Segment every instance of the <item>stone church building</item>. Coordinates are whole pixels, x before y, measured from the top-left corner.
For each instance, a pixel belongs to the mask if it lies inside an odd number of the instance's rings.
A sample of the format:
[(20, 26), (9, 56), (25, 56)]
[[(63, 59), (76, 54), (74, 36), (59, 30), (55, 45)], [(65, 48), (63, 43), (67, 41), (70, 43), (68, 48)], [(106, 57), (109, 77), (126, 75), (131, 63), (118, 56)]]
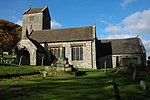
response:
[(40, 8), (30, 8), (26, 11), (23, 14), (22, 36), (21, 40), (19, 41), (17, 45), (18, 49), (18, 63), (22, 64), (31, 65), (49, 65), (57, 60), (63, 54), (68, 60), (69, 64), (82, 68), (95, 68), (93, 69), (101, 68), (105, 66), (110, 67), (119, 67), (121, 64), (121, 62), (125, 62), (125, 65), (132, 63), (145, 65), (146, 61), (146, 52), (144, 47), (141, 41), (138, 37), (125, 39), (103, 40), (98, 40), (96, 37), (96, 25), (87, 26), (81, 27), (68, 28), (56, 29), (51, 29), (51, 17), (47, 5), (46, 7)]

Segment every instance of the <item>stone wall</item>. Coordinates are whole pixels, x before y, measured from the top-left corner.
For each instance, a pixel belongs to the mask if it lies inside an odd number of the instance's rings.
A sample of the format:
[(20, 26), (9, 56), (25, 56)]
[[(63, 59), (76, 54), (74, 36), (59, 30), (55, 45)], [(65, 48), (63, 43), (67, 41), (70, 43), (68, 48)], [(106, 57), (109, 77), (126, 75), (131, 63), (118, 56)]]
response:
[[(33, 43), (28, 39), (23, 39), (22, 41), (22, 39), (18, 42), (17, 46), (19, 50), (25, 49), (29, 52), (30, 58), (30, 65), (36, 65), (36, 53), (37, 49)], [(21, 55), (20, 53), (18, 60), (19, 58), (20, 60)]]
[(144, 61), (143, 56), (143, 54), (123, 54), (119, 55), (113, 55), (112, 58), (113, 64), (113, 68), (116, 67), (117, 67), (116, 64), (117, 60), (116, 57), (118, 57), (118, 60), (119, 66), (123, 66), (122, 63), (123, 63), (123, 59), (124, 59), (128, 60), (126, 64), (124, 65), (129, 66), (131, 66), (131, 63), (135, 65), (140, 65), (144, 66), (145, 65), (143, 61)]
[[(96, 68), (96, 56), (95, 45), (95, 41), (83, 41), (79, 42), (66, 42), (52, 43), (48, 43), (49, 47), (56, 47), (60, 46), (61, 47), (65, 47), (65, 54), (68, 59), (69, 63), (70, 64), (71, 64), (77, 67), (84, 68)], [(83, 45), (83, 60), (76, 61), (72, 61), (71, 50), (71, 46), (74, 45)], [(44, 45), (43, 43), (42, 45)]]
[(98, 67), (103, 68), (104, 68), (105, 60), (107, 64), (107, 67), (115, 68), (116, 67), (124, 66), (124, 67), (126, 66), (122, 65), (122, 61), (123, 59), (127, 59), (131, 60), (136, 59), (136, 63), (135, 61), (128, 61), (128, 64), (126, 63), (125, 65), (131, 65), (130, 62), (134, 64), (135, 65), (143, 65), (144, 66), (145, 65), (143, 61), (145, 60), (142, 58), (146, 58), (142, 56), (145, 56), (142, 54), (122, 54), (120, 55), (109, 55), (102, 57), (98, 58)]
[(105, 67), (105, 63), (106, 63), (106, 67), (109, 68), (113, 67), (112, 66), (112, 56), (110, 55), (108, 55), (103, 57), (97, 58), (97, 67), (100, 68), (104, 68)]
[(30, 33), (30, 32), (34, 30), (34, 31), (38, 30), (42, 30), (43, 28), (43, 13), (37, 13), (33, 14), (29, 14), (23, 15), (23, 25), (22, 34), (25, 35), (26, 35), (26, 30), (27, 28), (29, 35)]
[(34, 31), (46, 29), (50, 29), (51, 27), (51, 23), (50, 22), (51, 20), (49, 12), (48, 7), (47, 7), (43, 9), (44, 11), (43, 12), (28, 14), (24, 14), (23, 17), (23, 26), (21, 27), (23, 27), (22, 31), (23, 29), (22, 34), (25, 35), (26, 34), (26, 30), (27, 28), (29, 35), (34, 29)]

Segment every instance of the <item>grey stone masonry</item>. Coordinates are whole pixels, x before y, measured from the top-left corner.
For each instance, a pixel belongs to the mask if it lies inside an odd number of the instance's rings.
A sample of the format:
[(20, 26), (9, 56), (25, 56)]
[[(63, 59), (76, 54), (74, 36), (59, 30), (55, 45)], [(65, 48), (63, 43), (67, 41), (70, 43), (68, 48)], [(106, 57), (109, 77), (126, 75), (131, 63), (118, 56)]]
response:
[[(56, 47), (58, 46), (65, 47), (65, 55), (67, 59), (68, 57), (68, 60), (69, 64), (70, 64), (76, 67), (83, 68), (92, 68), (96, 69), (96, 60), (95, 41), (79, 41), (81, 42), (77, 41), (79, 42), (64, 42), (52, 43), (48, 43), (49, 47), (53, 47), (57, 46)], [(72, 45), (78, 45), (76, 46), (80, 45), (83, 45), (83, 60), (72, 61), (72, 54), (71, 49)]]
[(30, 55), (30, 65), (36, 65), (36, 51), (37, 49), (35, 45), (28, 39), (24, 39), (20, 40), (20, 41), (17, 45), (19, 50), (21, 50), (25, 48), (29, 53)]
[(26, 35), (30, 35), (32, 31), (34, 31), (46, 29), (50, 29), (51, 28), (50, 24), (51, 26), (50, 22), (51, 20), (50, 16), (47, 5), (46, 7), (44, 7), (40, 12), (32, 13), (28, 13), (30, 14), (26, 13), (30, 11), (31, 10), (32, 12), (32, 8), (31, 7), (28, 11), (27, 10), (23, 16), (23, 24), (22, 28), (23, 26), (22, 33), (22, 38), (23, 38), (27, 37), (25, 36), (26, 34), (26, 30), (28, 30), (28, 34)]

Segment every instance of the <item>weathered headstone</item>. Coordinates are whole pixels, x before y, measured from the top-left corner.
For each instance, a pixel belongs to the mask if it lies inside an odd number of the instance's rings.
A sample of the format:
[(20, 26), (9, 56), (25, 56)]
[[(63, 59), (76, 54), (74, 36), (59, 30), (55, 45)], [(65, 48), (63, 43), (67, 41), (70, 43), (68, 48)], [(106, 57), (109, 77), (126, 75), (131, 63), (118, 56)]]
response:
[(146, 90), (146, 85), (145, 81), (141, 80), (140, 83), (140, 88), (141, 86), (143, 90)]
[(107, 71), (107, 62), (105, 60), (104, 65), (105, 69), (104, 70), (105, 74)]
[(43, 71), (43, 76), (46, 77), (47, 75), (47, 71)]

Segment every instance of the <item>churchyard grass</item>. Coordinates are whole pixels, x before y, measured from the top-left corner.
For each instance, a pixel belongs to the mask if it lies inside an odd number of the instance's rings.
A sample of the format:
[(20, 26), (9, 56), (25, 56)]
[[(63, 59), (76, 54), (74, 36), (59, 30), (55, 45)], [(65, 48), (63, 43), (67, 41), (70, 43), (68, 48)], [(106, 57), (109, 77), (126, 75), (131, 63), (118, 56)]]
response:
[(4, 78), (2, 77), (6, 78), (9, 77), (22, 75), (31, 74), (37, 73), (40, 72), (36, 69), (32, 67), (28, 66), (22, 66), (7, 64), (0, 64), (1, 65), (0, 68), (0, 77)]
[(149, 91), (150, 93), (149, 85), (150, 81), (148, 79), (147, 82), (147, 90), (143, 91), (139, 84), (138, 80), (133, 81), (131, 75), (129, 74), (125, 75), (121, 74), (117, 74), (114, 69), (108, 69), (108, 70), (105, 74), (104, 70), (84, 69), (78, 69), (81, 71), (86, 72), (86, 75), (80, 76), (57, 76), (45, 77), (44, 78), (42, 74), (30, 75), (20, 76), (8, 78), (0, 78), (0, 98), (3, 100), (11, 99), (16, 100), (21, 100), (19, 99), (28, 100), (94, 100), (116, 100), (116, 97), (114, 88), (113, 81), (117, 84), (119, 90), (119, 94), (123, 100), (149, 100), (150, 96)]

